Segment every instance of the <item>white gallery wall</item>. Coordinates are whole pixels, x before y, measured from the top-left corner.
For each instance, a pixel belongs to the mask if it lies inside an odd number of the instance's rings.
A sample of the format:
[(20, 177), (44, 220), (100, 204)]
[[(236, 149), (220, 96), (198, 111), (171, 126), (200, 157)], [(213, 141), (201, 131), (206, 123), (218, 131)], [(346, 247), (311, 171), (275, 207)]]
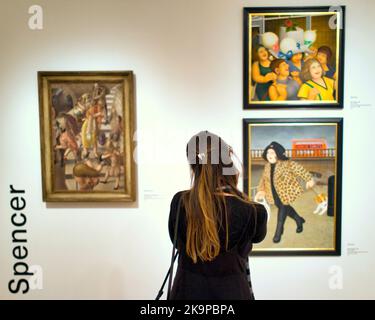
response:
[[(200, 130), (209, 130), (220, 135), (233, 146), (238, 156), (242, 160), (242, 118), (344, 117), (342, 217), (342, 257), (253, 257), (251, 263), (254, 291), (258, 299), (375, 299), (375, 254), (372, 247), (375, 241), (374, 166), (375, 155), (374, 134), (375, 108), (373, 83), (375, 46), (373, 41), (375, 0), (303, 1), (304, 5), (346, 5), (345, 68), (345, 110), (288, 110), (246, 111), (242, 110), (243, 23), (242, 8), (246, 6), (293, 6), (302, 5), (300, 0), (278, 1), (204, 0), (0, 0), (0, 33), (1, 37), (0, 64), (0, 137), (1, 141), (0, 192), (0, 299), (154, 299), (170, 262), (171, 245), (167, 229), (170, 200), (177, 190), (189, 188), (190, 179), (185, 154), (186, 141)], [(136, 76), (137, 178), (137, 204), (47, 204), (42, 202), (37, 74), (41, 70), (133, 70)], [(27, 218), (27, 264), (40, 266), (43, 274), (43, 289), (30, 290), (27, 294), (10, 294), (7, 283), (13, 278), (13, 245), (11, 235), (15, 227), (11, 225), (10, 185), (25, 190), (26, 207), (23, 211)], [(32, 30), (28, 27), (29, 7), (36, 4), (43, 8), (43, 30)], [(342, 287), (335, 282), (342, 275)], [(359, 108), (355, 101), (364, 105)]]

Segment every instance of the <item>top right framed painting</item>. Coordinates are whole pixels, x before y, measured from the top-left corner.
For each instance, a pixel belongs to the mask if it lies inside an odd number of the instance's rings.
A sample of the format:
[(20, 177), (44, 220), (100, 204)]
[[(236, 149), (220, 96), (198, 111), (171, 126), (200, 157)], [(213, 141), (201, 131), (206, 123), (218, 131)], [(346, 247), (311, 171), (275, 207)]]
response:
[(343, 109), (344, 81), (344, 46), (345, 24), (345, 6), (315, 7), (252, 7), (244, 8), (244, 109), (285, 109), (294, 108), (317, 109)]

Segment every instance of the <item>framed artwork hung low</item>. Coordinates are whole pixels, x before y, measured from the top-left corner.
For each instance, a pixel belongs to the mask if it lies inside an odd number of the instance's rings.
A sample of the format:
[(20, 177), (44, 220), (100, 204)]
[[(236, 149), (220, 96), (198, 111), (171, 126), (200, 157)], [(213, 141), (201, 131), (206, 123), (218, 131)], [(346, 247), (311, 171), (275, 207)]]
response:
[(267, 226), (268, 231), (265, 240), (259, 244), (254, 245), (252, 255), (341, 255), (341, 197), (342, 175), (342, 148), (343, 118), (307, 118), (305, 119), (243, 119), (244, 151), (244, 190), (253, 201), (263, 204), (267, 210), (268, 215)]
[(134, 111), (134, 90), (133, 75), (132, 71), (94, 72), (67, 72), (40, 71), (38, 75), (40, 123), (40, 133), (42, 172), (43, 202), (80, 202), (135, 201), (136, 194), (135, 165), (133, 157)]
[(345, 6), (315, 7), (260, 7), (244, 8), (244, 86), (244, 109), (297, 108), (325, 109), (330, 108), (343, 108), (344, 68)]

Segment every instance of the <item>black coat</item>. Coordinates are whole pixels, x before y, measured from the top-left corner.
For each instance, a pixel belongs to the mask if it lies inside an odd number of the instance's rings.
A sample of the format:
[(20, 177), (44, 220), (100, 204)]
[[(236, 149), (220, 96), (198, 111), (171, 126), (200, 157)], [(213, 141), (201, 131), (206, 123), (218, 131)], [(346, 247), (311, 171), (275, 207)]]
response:
[[(223, 228), (220, 228), (219, 235), (221, 246), (220, 254), (212, 261), (208, 262), (203, 262), (199, 260), (195, 265), (192, 260), (186, 253), (186, 224), (185, 211), (182, 204), (179, 219), (177, 243), (179, 254), (177, 269), (171, 292), (170, 299), (175, 300), (198, 300), (202, 299), (207, 300), (245, 300), (252, 299), (252, 296), (246, 273), (246, 263), (253, 244), (260, 242), (266, 237), (267, 213), (263, 205), (257, 204), (253, 206), (249, 205), (234, 197), (228, 196), (226, 198), (228, 215), (229, 233), (229, 240), (228, 251), (225, 250), (225, 218), (223, 222)], [(182, 191), (175, 194), (171, 202), (169, 221), (169, 232), (170, 238), (173, 244), (174, 227), (175, 225), (178, 201), (181, 196)]]

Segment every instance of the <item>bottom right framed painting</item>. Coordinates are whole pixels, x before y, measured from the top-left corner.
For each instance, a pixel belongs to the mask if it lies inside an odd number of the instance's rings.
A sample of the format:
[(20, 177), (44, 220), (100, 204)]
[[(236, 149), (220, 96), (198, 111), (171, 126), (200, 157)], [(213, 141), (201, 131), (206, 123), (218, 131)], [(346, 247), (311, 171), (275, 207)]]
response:
[(263, 204), (267, 211), (267, 236), (261, 243), (255, 244), (251, 255), (287, 255), (291, 256), (304, 255), (341, 255), (341, 206), (342, 172), (343, 118), (261, 119), (243, 119), (244, 163), (244, 190), (253, 201)]

